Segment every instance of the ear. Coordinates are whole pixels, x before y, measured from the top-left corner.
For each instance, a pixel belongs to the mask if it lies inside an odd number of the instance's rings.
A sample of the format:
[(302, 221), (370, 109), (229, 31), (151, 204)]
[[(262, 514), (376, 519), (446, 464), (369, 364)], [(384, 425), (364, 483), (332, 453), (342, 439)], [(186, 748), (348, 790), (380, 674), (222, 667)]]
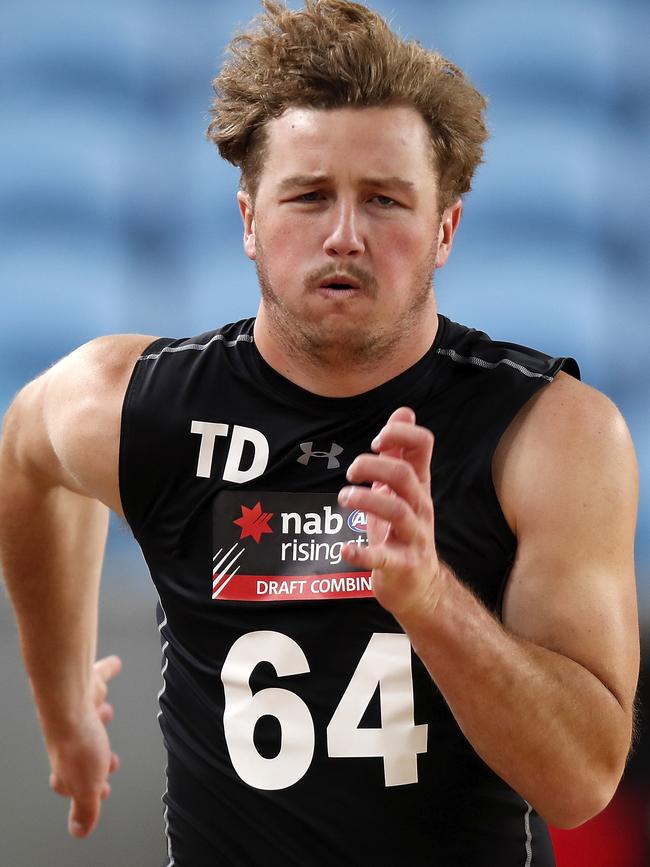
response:
[(444, 210), (440, 221), (438, 237), (438, 248), (435, 263), (436, 268), (442, 267), (446, 262), (450, 255), (455, 234), (458, 228), (463, 208), (462, 200), (458, 199)]
[(255, 224), (255, 220), (252, 202), (249, 194), (240, 190), (237, 194), (237, 198), (244, 229), (243, 239), (243, 243), (245, 254), (252, 260), (256, 260)]

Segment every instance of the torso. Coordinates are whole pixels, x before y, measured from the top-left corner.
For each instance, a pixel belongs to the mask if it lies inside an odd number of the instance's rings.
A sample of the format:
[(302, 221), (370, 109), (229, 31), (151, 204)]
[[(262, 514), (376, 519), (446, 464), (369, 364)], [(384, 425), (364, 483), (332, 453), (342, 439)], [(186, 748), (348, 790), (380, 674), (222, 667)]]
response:
[(143, 550), (160, 596), (165, 688), (161, 697), (161, 725), (169, 755), (168, 822), (175, 865), (260, 863), (300, 864), (521, 865), (553, 864), (546, 828), (533, 811), (475, 755), (397, 622), (373, 598), (368, 574), (352, 572), (336, 559), (339, 541), (364, 538), (363, 516), (349, 514), (335, 503), (349, 463), (368, 446), (393, 409), (406, 404), (437, 437), (431, 473), (439, 554), (496, 614), (517, 544), (499, 504), (492, 479), (492, 458), (505, 429), (524, 404), (556, 375), (565, 362), (490, 339), (441, 318), (435, 344), (410, 370), (370, 392), (350, 398), (321, 398), (290, 383), (266, 365), (253, 345), (251, 320), (187, 341), (157, 340), (137, 363), (124, 406), (121, 453), (121, 492), (125, 513)]

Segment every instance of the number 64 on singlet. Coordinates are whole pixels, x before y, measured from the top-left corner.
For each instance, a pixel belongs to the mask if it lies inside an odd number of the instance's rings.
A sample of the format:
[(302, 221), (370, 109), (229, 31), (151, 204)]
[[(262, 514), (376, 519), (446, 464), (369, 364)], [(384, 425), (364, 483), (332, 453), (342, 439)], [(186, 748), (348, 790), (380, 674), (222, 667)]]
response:
[[(268, 790), (282, 789), (293, 785), (305, 775), (313, 758), (315, 738), (313, 718), (306, 703), (296, 694), (284, 688), (265, 688), (253, 694), (249, 682), (253, 670), (261, 662), (270, 662), (280, 677), (310, 672), (309, 664), (301, 647), (285, 634), (272, 631), (257, 631), (242, 635), (232, 646), (225, 660), (221, 674), (225, 692), (224, 733), (232, 764), (241, 779), (252, 787)], [(329, 757), (379, 757), (383, 759), (385, 786), (417, 783), (417, 754), (426, 752), (428, 725), (414, 725), (414, 708), (410, 642), (405, 634), (374, 632), (327, 727), (327, 744)], [(273, 759), (262, 756), (255, 747), (253, 736), (257, 721), (266, 714), (275, 717), (281, 726), (281, 749)], [(360, 722), (378, 684), (380, 690), (381, 728), (360, 728)]]

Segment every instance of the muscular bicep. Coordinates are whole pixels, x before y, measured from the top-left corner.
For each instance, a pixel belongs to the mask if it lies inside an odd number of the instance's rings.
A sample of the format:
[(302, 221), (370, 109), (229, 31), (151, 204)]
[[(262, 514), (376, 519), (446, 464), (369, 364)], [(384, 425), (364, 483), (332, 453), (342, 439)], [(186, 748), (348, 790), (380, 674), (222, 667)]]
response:
[(60, 486), (85, 496), (100, 500), (121, 515), (118, 478), (119, 441), (122, 404), (135, 361), (152, 338), (139, 335), (119, 335), (94, 340), (71, 353), (23, 389), (8, 414), (5, 435), (22, 472), (31, 475), (36, 483), (46, 487)]
[(504, 624), (519, 636), (573, 659), (597, 676), (631, 716), (638, 673), (638, 626), (633, 551), (637, 497), (637, 474), (633, 447), (626, 426), (616, 409), (606, 398), (583, 385), (563, 377), (540, 394), (512, 425), (498, 451), (494, 474), (498, 493), (517, 538), (517, 554), (504, 596), (502, 614)]

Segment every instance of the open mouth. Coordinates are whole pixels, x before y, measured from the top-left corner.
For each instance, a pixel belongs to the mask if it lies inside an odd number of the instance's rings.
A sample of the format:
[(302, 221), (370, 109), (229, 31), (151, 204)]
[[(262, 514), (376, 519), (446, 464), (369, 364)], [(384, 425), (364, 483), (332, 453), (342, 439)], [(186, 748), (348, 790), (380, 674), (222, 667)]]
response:
[(351, 293), (360, 290), (361, 286), (357, 281), (343, 277), (338, 277), (340, 278), (327, 279), (320, 283), (318, 288), (333, 293)]

